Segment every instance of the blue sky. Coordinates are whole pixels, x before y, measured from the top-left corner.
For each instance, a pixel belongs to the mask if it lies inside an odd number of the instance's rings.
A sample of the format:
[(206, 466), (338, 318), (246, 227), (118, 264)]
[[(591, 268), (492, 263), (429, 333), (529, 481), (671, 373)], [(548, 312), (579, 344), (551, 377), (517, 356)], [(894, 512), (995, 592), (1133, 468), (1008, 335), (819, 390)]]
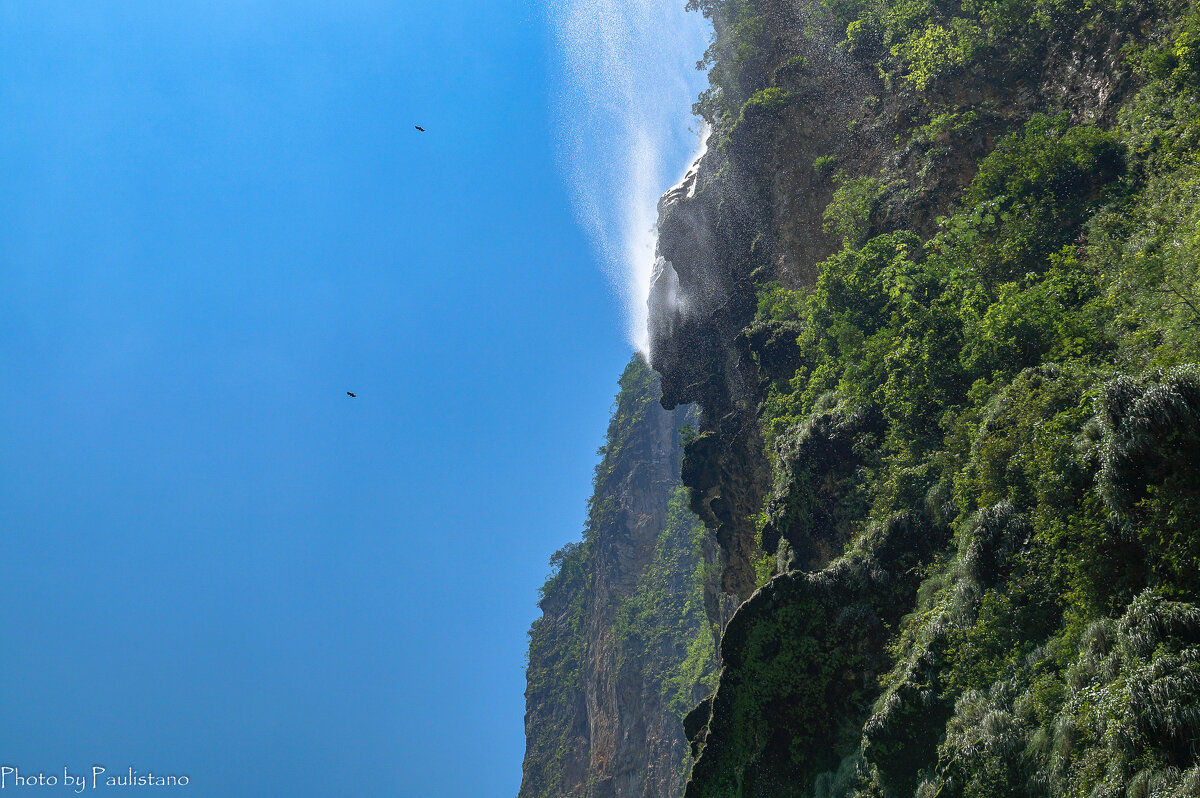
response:
[(16, 0), (0, 4), (0, 415), (0, 763), (49, 774), (91, 769), (188, 774), (188, 796), (514, 796), (521, 774), (525, 636), (550, 552), (577, 535), (617, 376), (630, 354), (620, 293), (605, 279), (555, 155), (564, 120), (552, 116), (562, 77), (545, 8), (511, 0), (441, 4), (371, 0)]

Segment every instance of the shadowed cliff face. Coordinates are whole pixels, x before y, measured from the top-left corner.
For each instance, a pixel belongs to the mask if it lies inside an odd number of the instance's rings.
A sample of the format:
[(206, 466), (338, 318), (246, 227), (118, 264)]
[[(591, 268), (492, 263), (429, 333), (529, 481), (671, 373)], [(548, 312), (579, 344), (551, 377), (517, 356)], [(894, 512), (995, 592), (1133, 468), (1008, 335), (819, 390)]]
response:
[(682, 795), (687, 751), (681, 716), (712, 687), (716, 640), (705, 605), (719, 617), (723, 603), (713, 581), (719, 554), (708, 532), (688, 510), (680, 487), (681, 427), (696, 420), (693, 409), (661, 410), (658, 378), (638, 355), (625, 371), (597, 473), (584, 540), (559, 552), (551, 562), (557, 569), (543, 589), (542, 612), (530, 632), (526, 723), (527, 743), (521, 798), (656, 798)]
[(692, 509), (713, 529), (728, 559), (722, 583), (725, 590), (742, 598), (753, 585), (752, 559), (753, 531), (740, 509), (756, 505), (766, 474), (747, 453), (761, 446), (753, 420), (753, 364), (746, 362), (746, 351), (735, 344), (738, 332), (747, 325), (754, 311), (754, 293), (750, 276), (756, 265), (749, 232), (763, 225), (758, 213), (766, 206), (751, 196), (723, 196), (714, 185), (703, 186), (700, 180), (719, 156), (708, 157), (660, 202), (658, 262), (650, 294), (650, 346), (653, 365), (670, 376), (663, 382), (663, 407), (699, 401), (705, 409), (702, 435), (690, 445), (693, 452), (704, 451), (705, 470), (693, 467), (702, 458), (690, 457), (685, 480), (692, 490)]
[[(717, 125), (705, 155), (678, 186), (665, 194), (659, 203), (658, 269), (651, 288), (649, 334), (652, 364), (663, 376), (663, 406), (697, 402), (703, 409), (701, 433), (684, 465), (686, 483), (692, 490), (693, 509), (713, 529), (727, 557), (723, 589), (744, 599), (753, 590), (756, 535), (750, 519), (766, 491), (769, 475), (755, 418), (761, 375), (743, 336), (756, 313), (756, 285), (773, 279), (795, 288), (813, 283), (817, 263), (836, 249), (838, 238), (824, 229), (822, 215), (833, 191), (830, 181), (812, 168), (819, 157), (848, 159), (852, 153), (868, 169), (877, 135), (855, 138), (847, 135), (847, 124), (861, 112), (861, 98), (872, 83), (863, 69), (833, 46), (830, 33), (807, 37), (802, 32), (805, 20), (790, 4), (763, 4), (768, 41), (745, 82), (756, 87), (778, 82), (788, 86), (789, 100), (785, 106), (749, 105), (734, 124)], [(805, 59), (806, 70), (787, 69), (787, 60)]]

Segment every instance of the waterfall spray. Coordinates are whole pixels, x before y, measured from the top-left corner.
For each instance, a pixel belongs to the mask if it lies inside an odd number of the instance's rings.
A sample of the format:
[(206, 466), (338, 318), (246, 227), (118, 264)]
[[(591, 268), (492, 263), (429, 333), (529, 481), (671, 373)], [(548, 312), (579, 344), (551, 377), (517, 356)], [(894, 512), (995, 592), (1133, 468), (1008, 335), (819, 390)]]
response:
[(564, 74), (557, 92), (559, 158), (570, 184), (577, 213), (599, 251), (604, 266), (625, 304), (630, 342), (644, 353), (647, 348), (647, 299), (655, 260), (657, 201), (697, 157), (702, 132), (690, 109), (704, 82), (704, 75), (693, 68), (708, 43), (710, 27), (700, 14), (685, 12), (683, 0), (556, 0), (549, 10)]

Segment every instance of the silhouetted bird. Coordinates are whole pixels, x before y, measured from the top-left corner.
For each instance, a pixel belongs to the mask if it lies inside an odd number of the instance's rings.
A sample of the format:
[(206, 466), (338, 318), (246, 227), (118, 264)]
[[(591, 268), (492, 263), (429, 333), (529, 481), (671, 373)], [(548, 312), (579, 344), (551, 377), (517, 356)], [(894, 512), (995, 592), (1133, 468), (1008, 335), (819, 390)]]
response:
[(424, 128), (418, 125), (414, 126), (416, 130), (421, 132), (425, 132)]
[(356, 398), (356, 394), (352, 392), (346, 391), (347, 395), (352, 398)]

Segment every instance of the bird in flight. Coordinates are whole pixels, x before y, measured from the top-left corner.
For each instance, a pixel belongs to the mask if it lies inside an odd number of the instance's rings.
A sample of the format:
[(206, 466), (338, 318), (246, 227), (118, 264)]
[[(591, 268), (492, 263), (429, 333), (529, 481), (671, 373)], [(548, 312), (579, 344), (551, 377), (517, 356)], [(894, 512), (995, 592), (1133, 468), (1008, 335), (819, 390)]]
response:
[(346, 391), (347, 395), (352, 398), (356, 398), (358, 396), (354, 393), (349, 391)]
[(425, 132), (424, 128), (418, 125), (414, 126), (416, 130), (421, 132)]

